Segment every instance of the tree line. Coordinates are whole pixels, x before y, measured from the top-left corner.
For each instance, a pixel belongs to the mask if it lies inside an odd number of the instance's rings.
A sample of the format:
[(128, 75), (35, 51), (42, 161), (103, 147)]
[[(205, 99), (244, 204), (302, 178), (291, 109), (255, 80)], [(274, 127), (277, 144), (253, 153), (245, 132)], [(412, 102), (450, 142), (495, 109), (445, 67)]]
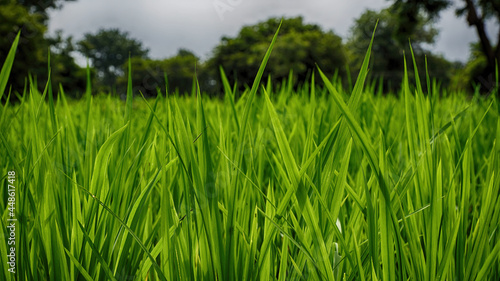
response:
[[(126, 87), (128, 78), (128, 65), (132, 66), (132, 82), (136, 90), (150, 96), (156, 95), (158, 90), (182, 94), (193, 90), (193, 76), (197, 77), (203, 90), (214, 95), (222, 94), (221, 77), (221, 67), (231, 83), (241, 90), (251, 84), (270, 41), (281, 20), (275, 17), (252, 25), (243, 26), (235, 37), (223, 37), (208, 59), (203, 61), (194, 53), (186, 49), (180, 49), (176, 55), (165, 59), (153, 59), (149, 57), (149, 50), (125, 31), (111, 28), (85, 34), (83, 38), (77, 42), (59, 32), (52, 36), (47, 36), (48, 10), (61, 8), (65, 0), (33, 1), (0, 0), (0, 33), (7, 35), (0, 37), (0, 60), (4, 59), (15, 36), (21, 30), (21, 38), (16, 59), (9, 82), (13, 90), (21, 93), (29, 81), (46, 81), (49, 73), (48, 66), (50, 57), (50, 74), (53, 85), (62, 85), (67, 93), (75, 97), (82, 96), (86, 83), (86, 69), (76, 64), (73, 55), (78, 52), (90, 60), (93, 83), (100, 92), (122, 93)], [(492, 91), (494, 84), (496, 62), (500, 57), (500, 47), (487, 36), (485, 24), (488, 20), (500, 20), (500, 0), (463, 0), (455, 13), (464, 18), (468, 24), (476, 29), (478, 41), (471, 46), (471, 54), (466, 63), (452, 62), (426, 48), (434, 42), (438, 33), (434, 26), (440, 14), (453, 3), (448, 0), (393, 0), (391, 6), (380, 11), (367, 10), (355, 20), (345, 41), (331, 30), (324, 30), (318, 25), (304, 22), (302, 17), (285, 18), (276, 45), (265, 72), (276, 85), (290, 77), (298, 84), (309, 79), (317, 64), (325, 73), (341, 80), (346, 87), (351, 87), (366, 52), (376, 23), (378, 23), (372, 50), (373, 54), (370, 69), (370, 79), (387, 92), (396, 91), (402, 82), (404, 57), (412, 70), (412, 51), (418, 67), (423, 72), (427, 70), (444, 88), (469, 89), (480, 86), (483, 92)]]

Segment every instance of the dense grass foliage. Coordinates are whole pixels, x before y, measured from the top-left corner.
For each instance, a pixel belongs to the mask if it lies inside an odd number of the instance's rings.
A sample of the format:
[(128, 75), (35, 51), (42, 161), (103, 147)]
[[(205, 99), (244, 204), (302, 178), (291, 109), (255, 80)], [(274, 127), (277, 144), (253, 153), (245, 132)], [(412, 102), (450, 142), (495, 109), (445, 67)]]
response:
[[(91, 96), (90, 84), (84, 100), (67, 100), (63, 92), (54, 100), (50, 83), (41, 92), (33, 82), (18, 104), (2, 103), (0, 115), (1, 234), (7, 237), (7, 197), (8, 171), (16, 171), (16, 242), (17, 260), (16, 275), (8, 272), (6, 238), (0, 244), (1, 280), (500, 280), (499, 206), (500, 138), (499, 100), (494, 96), (469, 99), (459, 93), (443, 95), (438, 88), (423, 80), (424, 87), (405, 84), (400, 96), (383, 96), (371, 87), (363, 87), (369, 59), (368, 54), (353, 91), (344, 91), (338, 81), (331, 81), (321, 73), (296, 91), (290, 84), (259, 86), (270, 49), (260, 69), (253, 87), (243, 93), (234, 93), (222, 71), (225, 93), (224, 100), (210, 100), (198, 91), (183, 97), (160, 94), (154, 101), (132, 95), (130, 84), (126, 103), (114, 97)], [(6, 71), (0, 73), (0, 95), (4, 87)]]

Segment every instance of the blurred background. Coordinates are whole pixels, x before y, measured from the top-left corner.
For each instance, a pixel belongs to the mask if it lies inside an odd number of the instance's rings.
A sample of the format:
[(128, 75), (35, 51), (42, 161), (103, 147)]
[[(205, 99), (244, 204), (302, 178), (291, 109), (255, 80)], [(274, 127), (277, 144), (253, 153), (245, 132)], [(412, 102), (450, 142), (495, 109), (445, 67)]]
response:
[(30, 76), (42, 88), (48, 79), (49, 52), (52, 84), (63, 88), (66, 94), (75, 98), (81, 97), (86, 85), (86, 67), (90, 67), (94, 94), (103, 93), (122, 95), (127, 84), (128, 62), (130, 57), (134, 90), (149, 96), (155, 96), (158, 90), (183, 94), (192, 90), (194, 75), (198, 78), (202, 91), (214, 96), (222, 94), (220, 72), (222, 67), (231, 83), (237, 82), (236, 88), (243, 89), (252, 83), (263, 56), (282, 18), (283, 25), (265, 73), (276, 85), (292, 77), (296, 87), (309, 79), (317, 64), (323, 71), (349, 88), (355, 80), (378, 19), (370, 68), (370, 81), (387, 93), (398, 92), (404, 72), (404, 55), (407, 59), (409, 70), (413, 69), (409, 42), (411, 42), (420, 75), (425, 75), (426, 66), (430, 76), (444, 89), (471, 92), (478, 88), (486, 94), (496, 85), (495, 64), (500, 57), (499, 38), (500, 0), (369, 0), (337, 1), (315, 0), (308, 1), (262, 0), (187, 0), (183, 1), (81, 0), (62, 1), (58, 0), (0, 0), (0, 62), (4, 60), (17, 33), (21, 30), (21, 38), (9, 83), (15, 92), (22, 93)]

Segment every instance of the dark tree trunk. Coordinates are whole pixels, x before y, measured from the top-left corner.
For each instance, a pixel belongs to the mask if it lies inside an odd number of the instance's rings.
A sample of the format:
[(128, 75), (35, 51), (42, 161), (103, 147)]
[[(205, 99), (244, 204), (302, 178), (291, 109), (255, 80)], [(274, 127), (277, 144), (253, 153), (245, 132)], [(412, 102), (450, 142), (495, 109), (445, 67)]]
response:
[[(470, 26), (474, 26), (480, 40), (481, 49), (487, 60), (487, 64), (484, 70), (480, 74), (479, 76), (474, 78), (475, 82), (480, 84), (483, 91), (489, 92), (496, 88), (495, 74), (496, 68), (496, 61), (500, 61), (500, 52), (499, 43), (494, 49), (485, 29), (485, 21), (484, 10), (482, 15), (478, 15), (476, 6), (472, 0), (464, 0), (466, 4), (467, 14), (467, 21)], [(494, 8), (496, 12), (500, 14), (500, 6), (496, 5)], [(500, 31), (497, 37), (500, 43)]]

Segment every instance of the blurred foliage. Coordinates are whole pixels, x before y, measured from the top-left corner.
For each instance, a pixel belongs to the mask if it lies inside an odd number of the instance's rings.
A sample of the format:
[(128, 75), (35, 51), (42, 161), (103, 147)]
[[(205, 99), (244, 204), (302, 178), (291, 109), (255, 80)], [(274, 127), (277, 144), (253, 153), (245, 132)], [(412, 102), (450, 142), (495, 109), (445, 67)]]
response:
[(494, 84), (494, 81), (490, 81), (484, 80), (479, 82), (479, 85), (475, 80), (480, 76), (482, 72), (485, 68), (487, 64), (487, 59), (481, 49), (480, 45), (477, 41), (476, 43), (470, 43), (470, 55), (468, 60), (464, 67), (457, 71), (453, 78), (453, 89), (460, 89), (464, 90), (473, 91), (476, 86), (487, 87), (491, 87), (494, 85), (488, 85), (488, 83)]
[[(59, 7), (61, 1), (47, 1), (43, 3), (31, 1), (0, 0), (0, 40), (0, 64), (6, 58), (14, 39), (18, 32), (22, 33), (8, 84), (12, 86), (12, 90), (22, 93), (30, 74), (40, 87), (44, 87), (48, 77), (48, 50), (55, 52), (51, 56), (51, 75), (56, 95), (59, 83), (63, 84), (68, 96), (77, 97), (79, 92), (85, 84), (85, 71), (78, 66), (71, 55), (73, 50), (71, 38), (64, 39), (60, 32), (53, 38), (46, 36), (46, 12), (48, 8)], [(11, 98), (15, 101), (15, 94)]]
[(44, 1), (38, 0), (18, 0), (14, 2), (16, 2), (20, 5), (26, 8), (27, 8), (30, 13), (35, 13), (39, 15), (43, 18), (44, 22), (48, 20), (48, 10), (51, 9), (60, 9), (62, 6), (64, 2), (71, 2), (76, 0), (42, 0)]
[(413, 36), (421, 27), (422, 21), (427, 22), (434, 21), (439, 18), (439, 13), (443, 10), (450, 6), (451, 2), (447, 0), (428, 0), (424, 1), (420, 0), (395, 0), (393, 4), (390, 8), (390, 12), (397, 18), (395, 28), (395, 32), (402, 42)]
[(143, 47), (141, 42), (136, 39), (130, 38), (128, 33), (115, 28), (110, 29), (100, 29), (96, 34), (86, 33), (83, 39), (78, 42), (78, 51), (90, 60), (97, 73), (97, 83), (103, 91), (110, 91), (112, 86), (115, 85), (118, 77), (124, 74), (121, 67), (129, 58), (139, 57), (140, 58), (147, 58), (149, 50)]
[[(177, 55), (168, 59), (160, 60), (145, 59), (138, 57), (131, 58), (132, 74), (132, 84), (135, 92), (141, 91), (146, 96), (156, 96), (158, 88), (164, 95), (166, 91), (166, 84), (168, 84), (168, 89), (169, 93), (176, 92), (180, 94), (184, 94), (191, 91), (193, 83), (193, 79), (195, 72), (200, 70), (199, 62), (199, 58), (190, 51), (184, 49), (180, 49)], [(128, 61), (121, 66), (123, 74), (117, 81), (117, 87), (122, 93), (126, 89), (128, 78)], [(167, 78), (168, 83), (166, 83), (165, 78)]]
[[(460, 72), (463, 75), (473, 75), (464, 77), (458, 78), (457, 85), (461, 85), (470, 91), (471, 85), (477, 85), (481, 87), (480, 91), (487, 94), (496, 88), (495, 76), (496, 66), (496, 62), (500, 60), (500, 30), (497, 30), (497, 36), (491, 36), (486, 29), (487, 22), (493, 22), (498, 26), (500, 23), (500, 0), (463, 0), (459, 1), (443, 0), (392, 0), (395, 14), (402, 20), (411, 16), (423, 15), (429, 19), (434, 19), (438, 17), (439, 13), (454, 4), (456, 15), (464, 17), (468, 25), (474, 28), (478, 37), (478, 43), (474, 48), (475, 53), (464, 70)], [(462, 81), (468, 81), (469, 85), (463, 85)]]
[(410, 79), (413, 79), (413, 65), (410, 47), (410, 41), (415, 57), (420, 76), (424, 77), (426, 68), (425, 63), (427, 57), (427, 65), (430, 76), (442, 82), (444, 87), (449, 85), (452, 72), (454, 65), (441, 56), (433, 54), (424, 48), (424, 44), (433, 44), (437, 31), (425, 17), (418, 17), (416, 25), (411, 28), (411, 32), (406, 39), (402, 38), (396, 27), (400, 25), (399, 19), (390, 7), (379, 12), (369, 10), (365, 11), (355, 22), (351, 29), (351, 33), (348, 41), (345, 47), (348, 51), (352, 75), (357, 74), (360, 68), (372, 36), (375, 25), (378, 20), (378, 23), (372, 48), (372, 58), (370, 64), (370, 78), (378, 81), (382, 81), (384, 90), (389, 91), (395, 91), (400, 87), (404, 73), (404, 55), (406, 58)]
[[(380, 11), (367, 10), (355, 21), (346, 44), (332, 31), (325, 31), (318, 25), (305, 23), (302, 17), (285, 18), (264, 76), (271, 75), (273, 84), (278, 85), (292, 73), (292, 81), (307, 82), (317, 63), (328, 76), (336, 74), (345, 82), (354, 80), (360, 67), (377, 21), (378, 25), (373, 46), (369, 79), (383, 82), (381, 86), (385, 91), (398, 90), (403, 76), (403, 57), (406, 53), (410, 80), (414, 77), (409, 42), (410, 38), (421, 76), (424, 77), (427, 63), (429, 74), (447, 88), (472, 90), (471, 85), (478, 85), (489, 91), (494, 83), (494, 62), (500, 58), (500, 47), (489, 39), (484, 30), (486, 20), (500, 20), (500, 0), (465, 0), (454, 3), (449, 0), (387, 0), (393, 3), (390, 7)], [(208, 59), (203, 62), (192, 52), (181, 49), (176, 56), (159, 60), (148, 59), (149, 50), (138, 40), (130, 37), (127, 32), (116, 29), (101, 29), (94, 33), (87, 33), (82, 40), (75, 43), (71, 37), (65, 38), (60, 31), (52, 37), (47, 36), (48, 10), (60, 8), (68, 0), (26, 1), (0, 0), (0, 64), (5, 58), (16, 35), (21, 30), (21, 38), (9, 83), (15, 91), (22, 92), (30, 73), (40, 88), (44, 86), (48, 75), (48, 51), (50, 50), (50, 62), (53, 87), (56, 93), (61, 83), (68, 96), (79, 97), (86, 87), (86, 71), (75, 62), (73, 54), (78, 51), (91, 61), (93, 82), (98, 91), (124, 93), (127, 83), (128, 59), (131, 58), (133, 87), (148, 96), (155, 96), (158, 88), (165, 92), (165, 75), (168, 79), (168, 91), (183, 94), (192, 90), (194, 74), (198, 79), (202, 90), (220, 96), (222, 91), (219, 67), (223, 67), (231, 84), (237, 83), (240, 89), (251, 85), (264, 54), (281, 20), (273, 18), (243, 27), (235, 37), (223, 37)], [(472, 47), (471, 57), (465, 66), (456, 62), (451, 62), (427, 49), (434, 41), (438, 32), (433, 26), (442, 11), (455, 4), (457, 16), (464, 16), (468, 24), (476, 29), (479, 40)], [(345, 79), (348, 74), (352, 79)]]
[[(66, 93), (73, 97), (77, 98), (82, 96), (86, 87), (86, 69), (79, 66), (75, 61), (72, 55), (76, 50), (72, 36), (64, 38), (61, 31), (58, 31), (55, 37), (47, 39), (51, 47), (51, 71), (53, 85), (59, 87), (60, 84), (64, 89)], [(91, 73), (95, 75), (93, 68)]]
[[(486, 21), (493, 21), (497, 26), (500, 25), (500, 0), (480, 0), (476, 1), (468, 0), (463, 0), (464, 5), (456, 10), (457, 16), (464, 16), (469, 26), (474, 27), (478, 36), (478, 43), (471, 46), (471, 57), (465, 70), (465, 74), (470, 75), (472, 87), (480, 86), (480, 91), (484, 93), (489, 93), (496, 89), (496, 80), (495, 75), (497, 62), (500, 61), (500, 30), (497, 30), (497, 35), (490, 37), (486, 29)], [(492, 40), (496, 38), (496, 42)]]
[[(283, 23), (276, 43), (265, 72), (264, 76), (271, 74), (274, 81), (281, 81), (287, 78), (292, 69), (295, 80), (305, 81), (317, 63), (325, 73), (332, 75), (338, 69), (345, 69), (346, 57), (341, 38), (331, 31), (324, 31), (317, 25), (304, 23), (303, 17), (283, 18)], [(212, 56), (206, 63), (207, 72), (214, 79), (208, 82), (214, 86), (215, 92), (220, 91), (220, 79), (219, 66), (223, 67), (231, 84), (238, 80), (238, 85), (251, 85), (263, 57), (280, 22), (279, 18), (271, 18), (266, 21), (260, 22), (254, 25), (243, 27), (235, 38), (223, 37), (220, 44), (214, 50)]]
[(1, 64), (6, 57), (17, 34), (21, 30), (21, 36), (10, 78), (9, 83), (15, 91), (22, 92), (29, 73), (38, 76), (46, 75), (47, 69), (46, 59), (47, 55), (48, 45), (44, 38), (44, 34), (46, 31), (42, 16), (38, 14), (30, 13), (26, 7), (17, 4), (17, 1), (9, 0), (0, 0), (0, 35), (0, 58)]

